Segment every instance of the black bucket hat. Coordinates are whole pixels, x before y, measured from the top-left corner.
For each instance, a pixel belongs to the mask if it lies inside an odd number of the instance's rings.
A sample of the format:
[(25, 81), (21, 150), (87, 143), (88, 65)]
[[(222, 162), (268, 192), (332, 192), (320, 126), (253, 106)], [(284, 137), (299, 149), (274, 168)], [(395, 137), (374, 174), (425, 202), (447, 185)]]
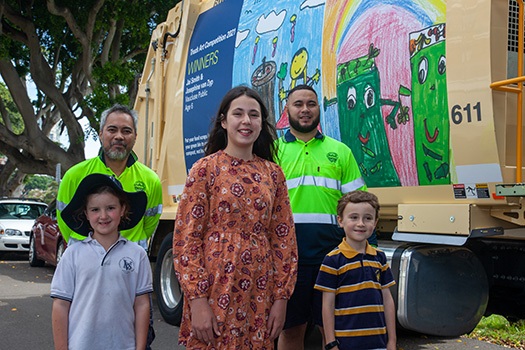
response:
[(146, 193), (142, 191), (136, 192), (127, 192), (123, 190), (122, 185), (115, 177), (103, 174), (89, 174), (81, 181), (73, 197), (69, 203), (62, 211), (61, 216), (63, 220), (72, 231), (84, 236), (88, 236), (91, 229), (89, 222), (83, 212), (80, 212), (81, 208), (85, 205), (86, 197), (97, 189), (103, 186), (107, 186), (112, 188), (117, 192), (122, 193), (128, 198), (129, 210), (128, 217), (121, 220), (119, 227), (120, 230), (125, 230), (133, 228), (137, 225), (144, 215), (147, 203), (147, 197)]

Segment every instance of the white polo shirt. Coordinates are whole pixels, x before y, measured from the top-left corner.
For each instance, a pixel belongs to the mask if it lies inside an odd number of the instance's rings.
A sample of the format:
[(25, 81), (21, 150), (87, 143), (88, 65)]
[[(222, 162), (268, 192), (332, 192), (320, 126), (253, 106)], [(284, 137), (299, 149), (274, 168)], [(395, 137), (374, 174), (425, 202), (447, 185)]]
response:
[(135, 317), (133, 305), (136, 297), (153, 291), (151, 269), (145, 250), (138, 245), (122, 237), (107, 251), (94, 239), (90, 236), (84, 240), (68, 247), (58, 265), (51, 284), (51, 297), (70, 301), (68, 342), (70, 349), (80, 350), (105, 349), (135, 349)]

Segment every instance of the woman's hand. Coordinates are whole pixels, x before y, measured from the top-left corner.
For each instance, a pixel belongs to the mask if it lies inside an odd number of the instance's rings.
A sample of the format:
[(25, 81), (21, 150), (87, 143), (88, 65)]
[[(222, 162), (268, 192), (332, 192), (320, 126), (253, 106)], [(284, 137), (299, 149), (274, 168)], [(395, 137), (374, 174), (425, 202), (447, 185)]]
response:
[(207, 298), (199, 298), (190, 301), (192, 330), (196, 338), (202, 342), (215, 345), (215, 336), (220, 336), (219, 329), (216, 318), (210, 306), (209, 306)]
[(278, 337), (282, 330), (284, 326), (286, 316), (286, 312), (287, 300), (283, 299), (279, 299), (274, 302), (270, 310), (268, 322), (268, 328), (270, 340), (273, 341)]

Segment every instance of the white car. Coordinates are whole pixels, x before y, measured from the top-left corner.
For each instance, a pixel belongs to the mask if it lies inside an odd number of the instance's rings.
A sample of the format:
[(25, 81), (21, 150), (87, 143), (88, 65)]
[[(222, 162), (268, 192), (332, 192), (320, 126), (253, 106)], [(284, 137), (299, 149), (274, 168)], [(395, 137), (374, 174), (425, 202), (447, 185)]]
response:
[(47, 207), (46, 203), (34, 199), (14, 198), (5, 198), (0, 198), (0, 251), (29, 251), (29, 240), (31, 229), (36, 218), (40, 216)]

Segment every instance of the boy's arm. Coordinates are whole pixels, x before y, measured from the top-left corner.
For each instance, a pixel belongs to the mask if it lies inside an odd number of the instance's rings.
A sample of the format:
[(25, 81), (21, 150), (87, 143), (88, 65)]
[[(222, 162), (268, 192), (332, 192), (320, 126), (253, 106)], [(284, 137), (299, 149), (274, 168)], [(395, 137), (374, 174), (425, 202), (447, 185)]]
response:
[(391, 292), (389, 288), (383, 288), (382, 291), (384, 306), (384, 310), (388, 337), (387, 350), (396, 350), (396, 344), (397, 340), (396, 335), (396, 325), (395, 304)]
[[(322, 314), (323, 328), (325, 339), (325, 343), (328, 344), (336, 340), (335, 335), (335, 293), (323, 291), (322, 296)], [(333, 349), (338, 349), (338, 347), (334, 347)]]
[(61, 299), (54, 298), (52, 308), (52, 321), (53, 335), (55, 350), (68, 350), (68, 319), (71, 302)]
[(150, 316), (150, 301), (149, 294), (144, 294), (136, 297), (134, 302), (135, 322), (135, 341), (137, 350), (144, 350), (146, 347)]

